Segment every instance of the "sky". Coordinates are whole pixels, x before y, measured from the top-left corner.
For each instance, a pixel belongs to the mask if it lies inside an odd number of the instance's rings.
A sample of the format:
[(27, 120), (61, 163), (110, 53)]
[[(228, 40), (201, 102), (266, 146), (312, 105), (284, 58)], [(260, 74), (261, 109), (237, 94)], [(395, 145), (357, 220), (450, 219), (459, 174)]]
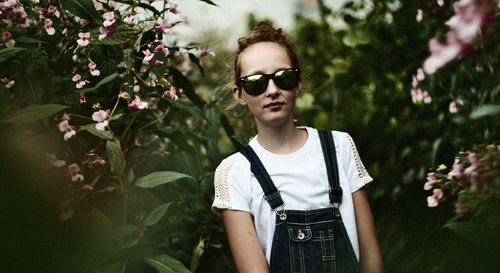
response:
[[(228, 41), (234, 41), (234, 45), (227, 45), (230, 47), (234, 47), (238, 38), (244, 35), (246, 31), (246, 14), (253, 12), (259, 18), (269, 18), (274, 22), (276, 27), (281, 27), (285, 30), (289, 30), (293, 27), (294, 21), (294, 13), (298, 10), (307, 13), (311, 16), (318, 16), (318, 11), (314, 4), (316, 0), (211, 0), (218, 5), (216, 6), (211, 5), (199, 0), (177, 0), (170, 3), (177, 3), (179, 9), (183, 16), (188, 19), (189, 25), (183, 26), (179, 25), (175, 27), (175, 31), (181, 35), (189, 38), (201, 32), (211, 30), (215, 27), (216, 28), (227, 33), (228, 37)], [(345, 1), (333, 0), (324, 0), (325, 4), (330, 7), (334, 7)], [(312, 2), (312, 6), (307, 4)]]

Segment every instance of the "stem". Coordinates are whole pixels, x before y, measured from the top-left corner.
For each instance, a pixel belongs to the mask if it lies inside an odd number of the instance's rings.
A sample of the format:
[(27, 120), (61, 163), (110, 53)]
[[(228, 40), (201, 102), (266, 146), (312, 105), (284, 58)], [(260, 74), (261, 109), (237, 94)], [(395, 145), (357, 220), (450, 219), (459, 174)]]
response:
[(128, 192), (126, 188), (123, 190), (125, 190), (123, 196), (123, 225), (126, 225), (127, 221), (127, 217), (128, 201)]
[(118, 105), (120, 98), (120, 96), (117, 96), (117, 100), (109, 116), (111, 117), (116, 109)]
[(166, 112), (158, 118), (155, 120), (139, 128), (138, 131), (140, 131), (148, 126), (153, 124), (157, 122), (162, 120), (167, 114), (168, 113), (170, 108), (167, 108)]

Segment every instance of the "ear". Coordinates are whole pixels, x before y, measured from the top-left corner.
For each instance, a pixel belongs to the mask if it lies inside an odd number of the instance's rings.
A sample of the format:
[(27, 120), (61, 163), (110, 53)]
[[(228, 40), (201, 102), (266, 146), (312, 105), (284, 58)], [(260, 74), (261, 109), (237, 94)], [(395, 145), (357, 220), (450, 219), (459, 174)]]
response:
[(232, 88), (233, 95), (237, 102), (242, 105), (246, 105), (247, 104), (246, 101), (243, 96), (241, 88), (237, 87), (239, 86), (234, 85)]
[(296, 97), (299, 95), (302, 89), (302, 84), (301, 80), (299, 80), (297, 88), (295, 92)]

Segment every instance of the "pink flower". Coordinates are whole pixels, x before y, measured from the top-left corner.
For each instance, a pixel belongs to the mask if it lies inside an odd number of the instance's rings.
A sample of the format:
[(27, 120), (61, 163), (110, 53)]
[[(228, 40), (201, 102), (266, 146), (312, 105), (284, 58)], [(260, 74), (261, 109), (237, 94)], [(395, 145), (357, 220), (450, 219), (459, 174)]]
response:
[(42, 27), (43, 31), (44, 31), (49, 35), (53, 35), (55, 34), (55, 30), (56, 29), (52, 28), (53, 21), (51, 19), (47, 18), (44, 21), (44, 26)]
[(84, 94), (80, 94), (80, 104), (86, 103), (86, 96)]
[(214, 52), (209, 50), (207, 45), (204, 45), (203, 47), (203, 51), (201, 52), (200, 57), (203, 57), (208, 55), (215, 56), (215, 53)]
[(100, 71), (96, 69), (96, 64), (92, 63), (89, 63), (88, 65), (89, 69), (89, 73), (94, 76), (98, 76), (100, 75)]
[(92, 191), (93, 189), (94, 188), (90, 185), (86, 184), (87, 185), (83, 185), (82, 189), (85, 191)]
[(159, 66), (163, 65), (163, 61), (157, 60), (155, 60), (154, 65), (156, 67), (161, 67)]
[(456, 113), (458, 111), (458, 107), (459, 105), (463, 105), (463, 101), (461, 99), (457, 98), (457, 99), (450, 102), (449, 107), (449, 112), (452, 113)]
[(6, 85), (4, 86), (8, 89), (12, 87), (15, 83), (15, 81), (14, 80), (10, 80), (10, 82), (8, 78), (1, 78), (0, 81)]
[(81, 19), (79, 22), (81, 26), (86, 26), (88, 23), (88, 21), (84, 19)]
[(48, 11), (49, 13), (53, 13), (55, 17), (56, 16), (58, 18), (60, 17), (60, 13), (57, 7), (55, 6), (51, 6), (53, 5), (49, 6)]
[(79, 166), (75, 163), (74, 163), (68, 166), (68, 172), (71, 177), (71, 180), (75, 182), (79, 181), (83, 181), (84, 179), (83, 175), (79, 174), (80, 170)]
[(77, 42), (81, 47), (85, 47), (85, 46), (89, 45), (90, 41), (88, 40), (90, 37), (90, 33), (88, 32), (81, 32), (77, 35), (81, 38), (77, 40)]
[(163, 96), (171, 98), (175, 100), (178, 100), (178, 96), (176, 94), (176, 90), (174, 86), (172, 86), (171, 85), (170, 90), (165, 91), (163, 95)]
[(437, 3), (441, 8), (444, 4), (444, 0), (437, 0)]
[(441, 189), (436, 188), (436, 189), (433, 190), (433, 195), (427, 197), (428, 208), (429, 207), (436, 207), (441, 199), (442, 199), (443, 195), (443, 193)]
[(95, 0), (93, 0), (93, 3), (96, 10), (99, 11), (103, 9), (103, 5)]
[(169, 9), (169, 11), (175, 14), (178, 14), (179, 13), (178, 9), (178, 5), (176, 3), (174, 6)]
[(106, 27), (110, 27), (114, 28), (116, 23), (116, 21), (114, 17), (114, 12), (112, 11), (110, 11), (105, 13), (104, 12), (103, 17), (105, 18), (105, 22), (104, 20), (103, 25)]
[(63, 137), (66, 141), (74, 135), (76, 134), (76, 127), (74, 126), (69, 125), (69, 121), (67, 120), (63, 120), (58, 126), (60, 131), (63, 132), (65, 132), (64, 137)]
[(480, 168), (484, 166), (484, 165), (479, 159), (479, 158), (476, 153), (470, 153), (467, 157), (468, 160), (470, 164), (470, 166), (465, 169), (464, 172), (467, 175), (472, 175), (472, 174), (477, 172)]
[(5, 30), (2, 34), (2, 40), (4, 43), (6, 47), (14, 47), (15, 45), (15, 40), (11, 38), (11, 33), (7, 30)]
[(81, 80), (81, 76), (79, 74), (75, 74), (72, 78), (72, 81), (76, 82), (76, 87), (79, 89), (86, 85), (90, 83), (90, 81), (86, 80)]
[(171, 25), (168, 23), (163, 19), (159, 19), (157, 23), (157, 27), (156, 25), (155, 30), (157, 32), (162, 32), (166, 34), (170, 33), (171, 31)]
[(128, 105), (128, 109), (131, 110), (133, 110), (144, 109), (148, 107), (148, 103), (143, 101), (141, 101), (139, 96), (135, 95), (135, 99)]
[(93, 113), (92, 118), (93, 120), (97, 122), (96, 127), (97, 130), (104, 131), (106, 126), (108, 125), (109, 111), (110, 110), (104, 111), (105, 110), (100, 110), (98, 111)]
[(453, 42), (446, 45), (441, 44), (437, 39), (431, 39), (429, 42), (429, 48), (432, 55), (426, 59), (423, 66), (424, 71), (428, 74), (432, 74), (439, 69), (459, 56), (461, 50), (461, 46), (457, 41)]
[(140, 69), (140, 73), (145, 73), (147, 71), (147, 67), (145, 66), (141, 66)]
[(460, 163), (459, 159), (455, 159), (452, 169), (448, 174), (447, 177), (449, 179), (457, 178), (456, 179), (464, 181), (466, 178), (466, 176), (464, 172), (464, 169)]
[(424, 15), (423, 11), (420, 9), (417, 10), (416, 21), (419, 22), (423, 19)]
[(455, 206), (455, 212), (458, 214), (465, 214), (471, 211), (470, 210), (469, 208), (464, 208), (461, 203), (457, 203), (459, 202), (455, 203), (454, 208)]
[(150, 49), (147, 49), (144, 51), (143, 52), (145, 56), (144, 58), (144, 62), (147, 62), (152, 63), (153, 61), (154, 53), (152, 53), (148, 50)]
[(52, 166), (57, 167), (61, 167), (66, 165), (66, 162), (63, 160), (58, 160), (55, 154), (50, 153), (46, 153), (46, 155), (47, 159)]
[(105, 165), (106, 161), (105, 160), (100, 158), (96, 158), (93, 162), (94, 167), (99, 167)]
[(134, 16), (132, 15), (133, 11), (131, 10), (127, 10), (125, 13), (125, 18), (122, 20), (127, 23), (132, 23), (134, 19)]
[(413, 89), (411, 90), (412, 102), (414, 103), (418, 103), (423, 102), (427, 104), (431, 102), (432, 100), (432, 99), (428, 93), (427, 91), (423, 91), (419, 88), (420, 89)]
[(108, 30), (102, 27), (100, 27), (99, 30), (100, 34), (101, 33), (98, 38), (100, 40), (102, 40), (109, 37), (113, 36), (113, 31)]
[(161, 42), (155, 47), (154, 52), (165, 53), (166, 55), (169, 54), (169, 49), (164, 47), (163, 41), (159, 41)]
[(420, 69), (417, 69), (417, 75), (416, 77), (419, 82), (422, 82), (425, 78), (425, 73), (422, 68), (418, 68)]
[(428, 190), (432, 189), (432, 184), (437, 181), (437, 180), (434, 175), (436, 174), (433, 172), (431, 172), (427, 174), (427, 181), (424, 185), (424, 190)]

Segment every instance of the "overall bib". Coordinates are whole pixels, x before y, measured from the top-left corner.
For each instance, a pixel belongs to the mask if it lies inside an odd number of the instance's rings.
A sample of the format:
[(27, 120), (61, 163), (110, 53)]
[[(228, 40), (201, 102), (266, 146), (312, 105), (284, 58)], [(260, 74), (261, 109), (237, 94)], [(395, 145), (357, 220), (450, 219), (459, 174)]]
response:
[(322, 130), (318, 130), (326, 166), (329, 184), (329, 197), (332, 207), (310, 210), (285, 210), (283, 201), (280, 194), (260, 160), (251, 147), (247, 145), (240, 152), (251, 162), (251, 170), (259, 182), (264, 192), (264, 197), (273, 210), (280, 206), (282, 208), (276, 212), (276, 223), (271, 250), (270, 267), (271, 273), (328, 273), (361, 272), (359, 264), (342, 220), (339, 209), (342, 197), (342, 190), (340, 186), (337, 161), (334, 142), (331, 132)]

